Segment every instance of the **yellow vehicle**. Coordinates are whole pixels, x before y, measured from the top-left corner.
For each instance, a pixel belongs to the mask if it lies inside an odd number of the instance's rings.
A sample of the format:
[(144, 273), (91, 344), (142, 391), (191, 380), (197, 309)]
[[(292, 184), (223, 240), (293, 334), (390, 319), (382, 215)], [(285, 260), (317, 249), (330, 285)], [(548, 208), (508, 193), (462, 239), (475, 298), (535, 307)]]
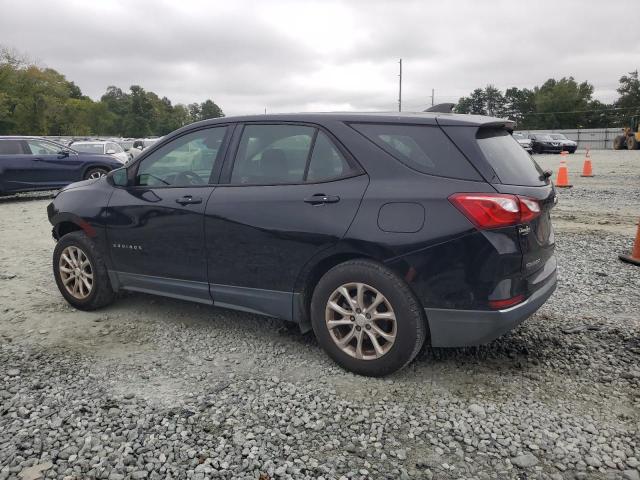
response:
[(626, 149), (631, 150), (636, 150), (640, 148), (640, 139), (639, 122), (640, 116), (633, 116), (630, 120), (630, 126), (624, 127), (623, 134), (614, 138), (613, 147), (616, 150)]

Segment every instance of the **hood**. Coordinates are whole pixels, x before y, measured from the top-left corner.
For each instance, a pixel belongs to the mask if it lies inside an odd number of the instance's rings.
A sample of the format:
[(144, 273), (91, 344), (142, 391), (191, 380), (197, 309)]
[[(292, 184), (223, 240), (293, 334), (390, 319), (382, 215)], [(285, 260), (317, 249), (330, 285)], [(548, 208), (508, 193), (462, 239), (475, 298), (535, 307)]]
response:
[[(79, 159), (86, 161), (95, 161), (115, 164), (122, 165), (119, 161), (111, 155), (105, 154), (99, 154), (78, 152), (77, 154)], [(70, 147), (73, 148), (73, 146)]]
[(91, 179), (84, 180), (72, 183), (60, 189), (58, 192), (61, 192), (77, 188), (88, 186), (93, 184), (101, 180), (103, 180), (104, 176), (103, 178)]

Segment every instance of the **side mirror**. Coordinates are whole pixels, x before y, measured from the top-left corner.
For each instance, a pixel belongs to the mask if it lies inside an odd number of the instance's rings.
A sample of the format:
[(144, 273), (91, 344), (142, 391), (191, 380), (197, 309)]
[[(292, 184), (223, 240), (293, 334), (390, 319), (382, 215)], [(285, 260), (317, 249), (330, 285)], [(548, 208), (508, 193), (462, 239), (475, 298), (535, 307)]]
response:
[(127, 169), (123, 167), (118, 169), (112, 170), (107, 176), (108, 181), (115, 186), (122, 187), (126, 187), (128, 184), (128, 174)]
[(58, 152), (58, 154), (61, 158), (68, 157), (70, 154), (69, 150), (62, 150)]
[(116, 153), (117, 152), (113, 149), (108, 149), (107, 151), (106, 149), (106, 154), (110, 154), (111, 155)]

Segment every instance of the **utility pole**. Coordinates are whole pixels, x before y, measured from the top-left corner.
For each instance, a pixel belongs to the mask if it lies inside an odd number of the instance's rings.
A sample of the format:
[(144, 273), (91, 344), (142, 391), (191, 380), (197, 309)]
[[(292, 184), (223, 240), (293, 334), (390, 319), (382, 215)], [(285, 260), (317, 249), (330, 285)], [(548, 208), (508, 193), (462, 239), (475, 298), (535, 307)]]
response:
[(401, 112), (402, 110), (402, 60), (400, 57), (399, 64), (399, 86), (398, 107), (398, 111)]
[(431, 102), (431, 106), (434, 106), (434, 89), (432, 88)]

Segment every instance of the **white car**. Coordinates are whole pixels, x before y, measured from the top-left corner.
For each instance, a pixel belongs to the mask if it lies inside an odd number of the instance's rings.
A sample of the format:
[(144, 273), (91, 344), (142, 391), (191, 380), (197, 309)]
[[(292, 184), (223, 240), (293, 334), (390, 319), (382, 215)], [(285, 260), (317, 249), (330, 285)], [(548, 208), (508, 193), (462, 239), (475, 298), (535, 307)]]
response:
[(558, 141), (563, 148), (563, 150), (567, 151), (570, 153), (574, 153), (577, 149), (577, 142), (569, 139), (563, 134), (557, 133), (550, 133), (549, 135), (553, 140)]
[(134, 140), (120, 140), (116, 142), (124, 149), (124, 150), (128, 155), (130, 161), (134, 160), (141, 153), (141, 149), (134, 147)]
[(86, 153), (103, 154), (107, 154), (114, 157), (124, 165), (129, 161), (129, 155), (124, 151), (122, 147), (115, 142), (111, 141), (79, 141), (71, 143), (70, 147), (77, 151)]
[(532, 140), (526, 134), (519, 132), (514, 132), (513, 137), (527, 152), (532, 153)]

